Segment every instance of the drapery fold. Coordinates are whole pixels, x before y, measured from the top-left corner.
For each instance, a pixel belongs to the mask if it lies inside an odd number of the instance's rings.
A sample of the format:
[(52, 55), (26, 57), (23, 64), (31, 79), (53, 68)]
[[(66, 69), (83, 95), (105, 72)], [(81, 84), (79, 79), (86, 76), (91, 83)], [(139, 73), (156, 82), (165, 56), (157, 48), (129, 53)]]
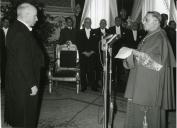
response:
[(177, 10), (175, 6), (174, 0), (135, 0), (134, 3), (131, 15), (131, 19), (134, 21), (136, 21), (142, 12), (142, 19), (145, 16), (148, 11), (157, 11), (161, 13), (165, 13), (169, 16), (169, 20), (175, 20), (173, 21), (177, 22)]
[(117, 1), (115, 0), (109, 0), (111, 1), (109, 5), (110, 7), (110, 15), (109, 26), (111, 26), (115, 25), (115, 17), (118, 16), (118, 12)]
[(174, 0), (171, 0), (170, 4), (170, 8), (169, 6), (170, 10), (169, 19), (172, 20), (174, 20), (177, 24), (177, 10), (175, 6)]
[[(82, 15), (81, 22), (81, 27), (83, 23), (85, 17), (90, 17), (92, 20), (92, 28), (96, 28), (99, 27), (99, 23), (101, 19), (106, 19), (107, 21), (107, 27), (113, 26), (114, 24), (114, 18), (118, 15), (117, 2), (116, 0), (85, 0), (85, 3)], [(174, 0), (134, 0), (134, 3), (131, 15), (131, 20), (135, 21), (139, 18), (140, 14), (142, 17), (143, 18), (149, 10), (150, 11), (157, 11), (161, 13), (164, 13), (168, 14), (169, 18), (169, 20), (175, 20), (173, 21), (177, 22), (177, 10), (175, 6)]]
[(90, 17), (92, 20), (92, 28), (97, 28), (99, 27), (99, 23), (101, 19), (106, 19), (107, 21), (107, 27), (109, 27), (113, 25), (114, 25), (114, 19), (117, 15), (118, 14), (117, 11), (117, 1), (115, 0), (85, 0), (85, 3), (82, 16), (81, 21), (81, 27), (84, 21), (85, 17)]
[(142, 18), (145, 16), (148, 11), (153, 11), (155, 8), (155, 0), (144, 0), (142, 7)]
[(131, 19), (134, 21), (136, 21), (137, 20), (139, 16), (142, 11), (142, 6), (145, 0), (134, 0), (134, 2), (131, 15)]

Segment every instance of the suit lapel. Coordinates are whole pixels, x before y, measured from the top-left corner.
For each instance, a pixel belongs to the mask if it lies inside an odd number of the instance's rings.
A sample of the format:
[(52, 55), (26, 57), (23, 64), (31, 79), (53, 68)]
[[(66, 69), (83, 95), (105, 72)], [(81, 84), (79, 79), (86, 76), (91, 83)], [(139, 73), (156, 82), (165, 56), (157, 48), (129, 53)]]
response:
[(114, 34), (116, 34), (116, 25), (114, 28)]
[(91, 29), (90, 34), (90, 38), (88, 39), (94, 38), (95, 34), (93, 30), (94, 29)]
[(83, 33), (86, 39), (88, 39), (86, 32), (85, 28), (84, 30), (83, 28)]

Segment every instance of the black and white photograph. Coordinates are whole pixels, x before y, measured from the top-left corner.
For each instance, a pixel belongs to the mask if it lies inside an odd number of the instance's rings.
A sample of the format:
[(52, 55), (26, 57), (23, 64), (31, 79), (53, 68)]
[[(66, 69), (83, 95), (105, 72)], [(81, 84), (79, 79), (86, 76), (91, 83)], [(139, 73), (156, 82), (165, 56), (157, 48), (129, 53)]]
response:
[(176, 128), (176, 37), (177, 9), (176, 0), (0, 0), (0, 116), (0, 128)]

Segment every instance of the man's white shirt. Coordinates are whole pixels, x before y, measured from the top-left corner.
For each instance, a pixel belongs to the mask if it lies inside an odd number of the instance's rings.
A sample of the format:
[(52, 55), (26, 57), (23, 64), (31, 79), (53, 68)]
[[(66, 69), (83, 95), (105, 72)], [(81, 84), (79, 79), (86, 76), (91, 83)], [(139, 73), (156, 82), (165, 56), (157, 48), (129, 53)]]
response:
[(3, 26), (2, 30), (3, 29), (5, 36), (6, 37), (8, 29), (9, 28), (4, 28)]
[(85, 27), (85, 31), (88, 39), (90, 38), (90, 33), (91, 29), (86, 29)]
[(116, 25), (116, 34), (121, 35), (120, 25), (118, 28)]
[(106, 34), (106, 33), (105, 29), (100, 29), (102, 34), (103, 34), (104, 37)]
[(137, 39), (137, 30), (132, 30), (133, 31), (133, 35), (135, 42)]

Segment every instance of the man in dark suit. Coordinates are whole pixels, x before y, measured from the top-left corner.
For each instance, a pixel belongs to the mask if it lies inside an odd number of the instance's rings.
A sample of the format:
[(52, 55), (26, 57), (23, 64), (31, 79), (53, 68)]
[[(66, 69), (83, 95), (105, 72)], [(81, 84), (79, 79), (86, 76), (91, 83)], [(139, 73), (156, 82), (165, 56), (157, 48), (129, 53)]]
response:
[(7, 57), (6, 73), (5, 80), (5, 122), (13, 127), (33, 128), (37, 128), (38, 111), (37, 113), (38, 107), (38, 90), (40, 78), (40, 70), (44, 63), (43, 56), (42, 52), (32, 34), (32, 28), (38, 19), (37, 16), (37, 9), (32, 5), (28, 3), (24, 3), (19, 5), (17, 9), (17, 19), (11, 27), (9, 28), (6, 39)]
[[(1, 62), (2, 58), (2, 56), (3, 52), (2, 52), (5, 46), (4, 43), (5, 45), (4, 41), (5, 43), (5, 38), (4, 33), (1, 27), (0, 29), (0, 62)], [(0, 64), (1, 64), (1, 63), (0, 63)]]
[(176, 22), (174, 20), (170, 20), (172, 21), (169, 21), (168, 27), (166, 27), (165, 31), (166, 31), (168, 38), (172, 47), (173, 52), (176, 58)]
[(2, 29), (0, 29), (0, 39), (1, 37), (0, 41), (1, 39), (0, 44), (1, 42), (0, 46), (1, 44), (1, 50), (0, 48), (1, 52), (0, 50), (1, 54), (1, 87), (4, 88), (5, 86), (5, 73), (6, 59), (6, 45), (5, 40), (9, 26), (9, 21), (5, 16), (2, 20)]
[(101, 19), (100, 21), (100, 25), (99, 23), (100, 27), (94, 30), (96, 34), (99, 38), (101, 40), (102, 35), (104, 37), (108, 35), (109, 34), (109, 30), (106, 28), (107, 24), (107, 21), (105, 19)]
[(97, 54), (97, 61), (96, 76), (96, 83), (99, 85), (101, 85), (102, 74), (103, 68), (102, 63), (103, 65), (103, 56), (104, 58), (103, 54), (102, 49), (101, 39), (104, 38), (109, 35), (109, 31), (106, 27), (107, 25), (107, 21), (105, 19), (101, 19), (100, 22), (100, 27), (95, 29), (94, 30), (95, 33), (97, 38), (97, 49), (98, 47), (97, 51), (98, 49), (96, 56)]
[(136, 49), (141, 40), (145, 37), (146, 33), (145, 31), (141, 30), (139, 30), (139, 27), (137, 22), (133, 22), (131, 26), (131, 33), (133, 38), (133, 42), (130, 42), (131, 47)]
[[(112, 63), (112, 76), (114, 83), (114, 84), (123, 85), (122, 89), (120, 90), (124, 91), (125, 87), (124, 86), (126, 81), (125, 74), (127, 74), (127, 72), (123, 66), (122, 61), (123, 60), (113, 58), (115, 57), (115, 56), (118, 52), (121, 47), (125, 46), (127, 47), (131, 47), (130, 42), (133, 42), (133, 37), (131, 35), (131, 31), (126, 28), (127, 27), (122, 27), (122, 21), (121, 17), (115, 17), (115, 26), (110, 27), (109, 30), (110, 34), (117, 34), (119, 35), (119, 39), (112, 45), (112, 58), (113, 56)], [(122, 78), (124, 79), (122, 82)]]
[(91, 29), (91, 19), (87, 17), (84, 21), (84, 29), (81, 29), (78, 34), (78, 45), (80, 57), (80, 61), (81, 75), (81, 85), (82, 91), (84, 91), (86, 90), (88, 85), (90, 85), (92, 89), (92, 90), (97, 91), (97, 85), (95, 84), (96, 72), (95, 74), (96, 62), (96, 53), (97, 49), (96, 34), (95, 34), (93, 29)]
[(3, 30), (0, 28), (0, 73), (1, 71), (0, 76), (1, 76), (0, 79), (1, 83), (1, 87), (4, 87), (3, 82), (4, 68), (4, 62), (3, 64), (5, 49), (5, 38)]
[[(173, 52), (176, 59), (176, 22), (174, 20), (170, 20), (172, 21), (169, 21), (168, 28), (167, 26), (165, 30), (167, 34), (167, 36), (172, 47)], [(176, 68), (175, 66), (173, 69), (174, 83), (176, 83)], [(174, 90), (176, 95), (176, 84), (174, 86), (175, 89)]]
[(129, 35), (131, 35), (130, 30), (126, 29), (128, 28), (122, 27), (122, 21), (121, 17), (115, 17), (115, 26), (110, 27), (109, 29), (109, 33), (112, 34), (118, 34), (120, 38), (113, 44), (113, 57), (116, 55), (120, 48), (124, 46), (128, 47), (130, 46), (130, 42), (133, 40), (131, 36)]
[(67, 17), (65, 21), (66, 21), (66, 27), (63, 29), (62, 29), (60, 33), (59, 44), (64, 44), (68, 42), (72, 42), (72, 43), (76, 44), (76, 30), (77, 29), (73, 28), (73, 19), (71, 17)]
[(2, 20), (2, 28), (4, 32), (4, 36), (6, 37), (8, 31), (9, 25), (9, 21), (5, 16)]

